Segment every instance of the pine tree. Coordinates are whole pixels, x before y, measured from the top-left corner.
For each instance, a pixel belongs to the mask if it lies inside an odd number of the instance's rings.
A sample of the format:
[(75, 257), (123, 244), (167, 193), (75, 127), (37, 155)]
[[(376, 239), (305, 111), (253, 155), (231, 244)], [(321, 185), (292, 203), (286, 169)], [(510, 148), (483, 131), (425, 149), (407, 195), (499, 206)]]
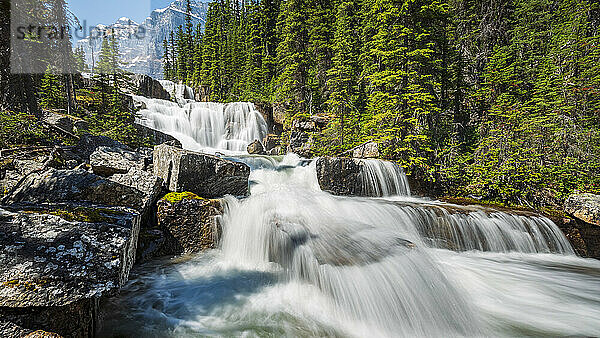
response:
[(289, 102), (292, 113), (307, 112), (310, 105), (310, 91), (308, 87), (308, 74), (310, 61), (307, 48), (308, 46), (308, 29), (306, 21), (306, 15), (308, 7), (306, 0), (284, 0), (282, 3), (282, 9), (279, 16), (278, 29), (280, 37), (280, 41), (276, 51), (278, 61), (279, 73), (275, 95), (275, 101)]
[(172, 66), (170, 58), (169, 46), (168, 41), (166, 38), (163, 41), (163, 75), (164, 79), (170, 80), (171, 78)]
[(360, 141), (360, 113), (363, 109), (361, 99), (361, 88), (359, 84), (360, 66), (359, 62), (360, 48), (359, 30), (360, 24), (360, 6), (358, 0), (346, 0), (339, 2), (337, 7), (334, 36), (332, 48), (333, 52), (332, 67), (328, 72), (327, 88), (329, 92), (328, 106), (330, 111), (338, 122), (331, 126), (335, 129), (336, 138), (340, 147), (344, 150)]
[(55, 74), (53, 69), (49, 64), (47, 69), (41, 81), (40, 90), (40, 107), (46, 109), (56, 109), (62, 107), (62, 101), (63, 101), (60, 88), (61, 88), (61, 82), (59, 76)]
[(431, 40), (429, 24), (431, 19), (444, 14), (445, 9), (436, 1), (385, 0), (365, 2), (364, 46), (362, 55), (363, 73), (368, 82), (367, 122), (365, 126), (365, 134), (374, 135), (383, 146), (384, 156), (398, 160), (407, 168), (422, 173), (430, 171), (428, 160), (430, 149), (427, 115), (439, 113), (440, 106), (435, 95), (441, 85), (434, 76), (436, 65), (439, 61), (434, 49), (435, 43)]

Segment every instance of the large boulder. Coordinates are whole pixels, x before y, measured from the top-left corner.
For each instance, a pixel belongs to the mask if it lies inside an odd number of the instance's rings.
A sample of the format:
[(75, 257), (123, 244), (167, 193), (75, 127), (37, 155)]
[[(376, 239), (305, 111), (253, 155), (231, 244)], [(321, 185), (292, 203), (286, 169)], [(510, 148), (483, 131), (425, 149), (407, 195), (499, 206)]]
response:
[(568, 232), (561, 228), (570, 239), (569, 235), (575, 232), (577, 238), (584, 244), (584, 252), (583, 256), (600, 259), (600, 195), (588, 194), (573, 194), (566, 199), (565, 206), (565, 213), (575, 218), (574, 226), (567, 227), (570, 231)]
[(93, 153), (100, 147), (121, 148), (119, 149), (131, 150), (130, 148), (123, 144), (108, 137), (104, 136), (98, 136), (87, 134), (80, 136), (78, 144), (74, 147), (73, 151), (77, 153), (81, 158), (87, 161), (92, 153)]
[(565, 212), (570, 215), (586, 223), (598, 226), (600, 226), (600, 195), (588, 194), (573, 194), (568, 197), (565, 203)]
[(179, 192), (189, 191), (206, 198), (217, 198), (225, 195), (244, 196), (248, 194), (248, 179), (251, 169), (245, 164), (222, 159), (219, 157), (181, 149), (164, 144), (155, 147), (153, 165), (154, 175), (162, 178), (170, 191)]
[(335, 195), (353, 195), (358, 196), (362, 195), (361, 164), (360, 160), (349, 158), (344, 158), (322, 157), (317, 160), (316, 165), (317, 178), (321, 189)]
[(139, 227), (139, 214), (130, 209), (94, 205), (50, 204), (46, 205), (15, 205), (0, 210), (0, 265), (0, 318), (30, 331), (39, 330), (54, 332), (66, 337), (92, 337), (98, 320), (97, 316), (98, 298), (114, 295), (127, 280), (134, 261)]
[(107, 177), (116, 174), (125, 174), (131, 169), (144, 169), (144, 161), (140, 153), (130, 151), (120, 148), (101, 146), (95, 152), (90, 155), (90, 164), (92, 167), (94, 173), (98, 175)]
[(143, 201), (143, 208), (140, 210), (141, 214), (141, 225), (145, 228), (149, 228), (156, 225), (156, 202), (161, 195), (164, 194), (164, 182), (162, 178), (155, 176), (150, 172), (132, 167), (126, 174), (116, 174), (110, 177), (109, 180), (125, 186), (133, 188), (143, 193), (144, 194)]
[(148, 98), (153, 98), (157, 99), (170, 100), (170, 95), (158, 81), (149, 76), (140, 74), (135, 74), (130, 77), (132, 81), (134, 88), (134, 93)]
[(157, 130), (151, 128), (138, 123), (134, 123), (133, 126), (136, 130), (136, 133), (143, 138), (149, 140), (152, 145), (158, 145), (169, 142), (176, 146), (180, 148), (182, 147), (181, 142), (174, 137)]
[(259, 140), (256, 140), (247, 146), (247, 150), (248, 154), (253, 154), (262, 155), (266, 154), (265, 149), (263, 145)]
[(45, 167), (43, 161), (32, 160), (6, 159), (0, 161), (0, 196), (2, 198), (10, 193), (23, 178), (33, 172), (41, 170)]
[(8, 204), (19, 203), (29, 203), (36, 204), (48, 202), (88, 202), (106, 205), (128, 207), (140, 211), (145, 209), (147, 203), (147, 198), (141, 191), (115, 182), (80, 169), (74, 170), (63, 170), (49, 169), (45, 171), (31, 173), (5, 198), (4, 203)]
[(74, 126), (73, 119), (66, 115), (53, 112), (49, 111), (44, 111), (42, 118), (43, 122), (48, 125), (68, 132), (73, 134)]
[(218, 221), (218, 217), (223, 214), (223, 209), (219, 200), (204, 199), (192, 193), (186, 192), (181, 193), (172, 193), (168, 194), (157, 202), (158, 211), (157, 215), (159, 229), (165, 232), (167, 243), (168, 251), (173, 254), (198, 252), (199, 251), (216, 247), (221, 235), (221, 229)]
[(269, 151), (273, 149), (278, 146), (279, 146), (280, 142), (280, 137), (274, 134), (269, 134), (264, 138), (263, 143), (265, 150), (265, 151)]

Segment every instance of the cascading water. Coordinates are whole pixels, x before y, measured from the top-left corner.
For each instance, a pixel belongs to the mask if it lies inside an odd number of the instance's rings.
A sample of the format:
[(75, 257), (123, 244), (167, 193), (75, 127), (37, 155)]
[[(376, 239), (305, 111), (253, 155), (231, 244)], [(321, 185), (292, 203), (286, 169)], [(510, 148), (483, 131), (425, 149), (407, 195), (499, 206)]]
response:
[(236, 154), (245, 152), (248, 145), (255, 140), (262, 140), (268, 132), (268, 127), (263, 117), (254, 107), (253, 103), (239, 102), (226, 104), (207, 102), (188, 102), (181, 106), (177, 103), (156, 99), (148, 99), (141, 97), (135, 97), (135, 99), (144, 103), (147, 107), (139, 112), (138, 123), (171, 135), (181, 141), (183, 146), (188, 149), (213, 153), (218, 151)]
[(401, 167), (391, 162), (375, 160), (361, 160), (361, 170), (360, 179), (362, 183), (362, 191), (368, 196), (383, 196), (406, 195), (410, 195), (410, 190), (409, 185), (403, 170)]
[[(316, 175), (316, 164), (293, 155), (281, 157), (230, 156), (253, 167), (250, 177), (251, 195), (241, 201), (229, 196), (224, 199), (223, 232), (220, 248), (185, 259), (147, 266), (120, 297), (111, 300), (103, 309), (107, 316), (101, 336), (350, 336), (354, 337), (477, 336), (600, 336), (600, 262), (576, 257), (569, 243), (554, 223), (545, 218), (531, 215), (514, 215), (482, 208), (462, 207), (410, 196), (410, 189), (400, 167), (384, 162), (369, 160), (361, 162), (361, 189), (381, 198), (339, 197), (321, 191)], [(150, 100), (144, 117), (160, 130), (177, 130), (194, 141), (183, 146), (241, 150), (240, 140), (247, 141), (261, 131), (260, 122), (247, 104), (235, 112), (219, 104), (188, 103), (184, 107)]]

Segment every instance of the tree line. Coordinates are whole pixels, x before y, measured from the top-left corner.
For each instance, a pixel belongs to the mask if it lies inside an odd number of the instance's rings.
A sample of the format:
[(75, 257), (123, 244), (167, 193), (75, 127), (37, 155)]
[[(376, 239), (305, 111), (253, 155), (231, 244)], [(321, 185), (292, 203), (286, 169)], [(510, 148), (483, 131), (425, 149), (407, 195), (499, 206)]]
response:
[(600, 154), (600, 40), (599, 36), (600, 10), (599, 3), (589, 0), (290, 0), (217, 0), (210, 3), (204, 30), (192, 27), (190, 18), (164, 41), (166, 78), (204, 89), (214, 101), (266, 101), (285, 105), (288, 120), (316, 115), (328, 116), (331, 120), (326, 130), (315, 135), (315, 155), (338, 154), (366, 141), (378, 142), (384, 158), (398, 161), (413, 175), (448, 193), (467, 194), (523, 204), (557, 204), (572, 190), (599, 191)]

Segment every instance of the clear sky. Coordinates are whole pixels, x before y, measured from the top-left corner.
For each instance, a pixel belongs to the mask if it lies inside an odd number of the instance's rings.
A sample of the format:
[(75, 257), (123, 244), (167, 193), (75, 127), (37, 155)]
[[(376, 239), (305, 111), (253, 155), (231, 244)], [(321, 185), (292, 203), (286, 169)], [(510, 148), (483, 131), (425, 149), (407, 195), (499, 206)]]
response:
[(167, 7), (173, 0), (67, 0), (70, 10), (78, 17), (81, 22), (86, 21), (88, 26), (102, 24), (110, 24), (122, 17), (127, 17), (139, 23), (149, 16), (150, 12), (154, 9)]

